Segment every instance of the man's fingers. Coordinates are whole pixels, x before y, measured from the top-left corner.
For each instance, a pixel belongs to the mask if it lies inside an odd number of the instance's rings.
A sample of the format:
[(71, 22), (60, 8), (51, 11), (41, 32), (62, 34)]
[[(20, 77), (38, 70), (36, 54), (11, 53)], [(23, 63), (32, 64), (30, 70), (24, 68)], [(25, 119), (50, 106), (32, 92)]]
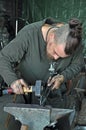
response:
[(54, 85), (55, 79), (54, 77), (50, 79), (48, 83), (48, 86), (51, 86), (53, 83)]
[(11, 87), (14, 93), (19, 94), (23, 94), (24, 93), (22, 87), (20, 83), (13, 83), (15, 84), (11, 85)]
[(47, 82), (47, 86), (50, 82), (51, 80), (51, 78), (50, 76)]
[(20, 79), (20, 84), (21, 82), (23, 88), (24, 86), (27, 90), (28, 86), (27, 83), (22, 79)]
[(12, 88), (14, 93), (19, 94), (23, 94), (24, 93), (24, 89), (22, 88), (26, 88), (27, 90), (28, 86), (23, 79), (20, 79), (15, 81), (11, 84), (11, 88)]
[(52, 89), (58, 89), (63, 82), (64, 80), (64, 76), (63, 75), (59, 75), (59, 74), (55, 76), (48, 82), (48, 86), (52, 86)]
[(55, 82), (54, 83), (52, 89), (52, 90), (55, 89), (59, 89), (60, 85), (61, 84), (57, 81)]
[(22, 84), (20, 83), (16, 85), (18, 91), (16, 91), (20, 94), (23, 94), (24, 92), (22, 86)]

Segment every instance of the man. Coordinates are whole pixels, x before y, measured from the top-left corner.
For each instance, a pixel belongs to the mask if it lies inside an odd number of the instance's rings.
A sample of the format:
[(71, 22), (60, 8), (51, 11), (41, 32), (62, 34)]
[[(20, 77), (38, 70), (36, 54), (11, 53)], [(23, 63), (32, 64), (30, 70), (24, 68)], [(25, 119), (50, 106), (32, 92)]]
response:
[[(31, 84), (35, 84), (36, 80), (40, 80), (49, 87), (53, 84), (52, 89), (53, 93), (52, 91), (49, 96), (50, 98), (49, 104), (53, 106), (54, 107), (59, 107), (56, 103), (56, 98), (58, 98), (57, 90), (62, 86), (63, 91), (65, 89), (64, 84), (75, 76), (80, 72), (82, 67), (84, 63), (82, 52), (82, 25), (78, 19), (71, 19), (68, 24), (58, 24), (51, 19), (45, 19), (45, 20), (33, 23), (26, 26), (20, 31), (19, 32), (15, 39), (14, 39), (5, 47), (1, 50), (0, 55), (0, 73), (6, 83), (11, 86), (11, 87), (16, 94), (23, 94), (23, 86), (27, 87)], [(12, 63), (14, 63), (17, 62), (18, 64), (17, 68), (20, 73), (18, 76), (13, 68)], [(51, 78), (48, 77), (50, 77), (52, 73), (56, 75)], [(55, 101), (54, 103), (54, 99), (55, 97)], [(53, 104), (52, 102), (53, 99)]]

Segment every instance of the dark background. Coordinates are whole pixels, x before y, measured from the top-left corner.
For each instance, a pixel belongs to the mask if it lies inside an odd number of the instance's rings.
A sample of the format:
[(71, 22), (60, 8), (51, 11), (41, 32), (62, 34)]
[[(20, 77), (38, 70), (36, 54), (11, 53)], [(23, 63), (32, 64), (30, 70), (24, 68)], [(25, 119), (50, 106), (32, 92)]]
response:
[(52, 17), (58, 20), (59, 21), (67, 22), (69, 19), (74, 17), (78, 18), (82, 21), (83, 25), (83, 43), (85, 47), (84, 48), (83, 52), (85, 57), (86, 57), (86, 25), (86, 0), (7, 0), (0, 0), (0, 17), (3, 13), (4, 14), (8, 16), (8, 19), (12, 25), (14, 29), (15, 32), (16, 28), (16, 20), (18, 20), (18, 31), (25, 25), (36, 21), (41, 20), (44, 18), (48, 17)]

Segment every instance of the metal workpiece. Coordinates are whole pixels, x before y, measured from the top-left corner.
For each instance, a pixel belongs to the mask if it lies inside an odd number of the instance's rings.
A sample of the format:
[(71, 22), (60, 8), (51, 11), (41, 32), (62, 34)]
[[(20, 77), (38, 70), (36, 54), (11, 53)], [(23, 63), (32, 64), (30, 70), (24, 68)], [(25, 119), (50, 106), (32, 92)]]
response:
[(39, 105), (31, 104), (22, 104), (11, 103), (7, 104), (4, 108), (4, 111), (9, 113), (15, 117), (15, 119), (19, 120), (22, 124), (23, 125), (28, 125), (29, 129), (30, 130), (43, 130), (44, 127), (48, 125), (52, 122), (54, 122), (58, 119), (64, 116), (73, 112), (73, 110), (69, 109), (56, 109), (49, 106), (45, 106), (45, 107)]

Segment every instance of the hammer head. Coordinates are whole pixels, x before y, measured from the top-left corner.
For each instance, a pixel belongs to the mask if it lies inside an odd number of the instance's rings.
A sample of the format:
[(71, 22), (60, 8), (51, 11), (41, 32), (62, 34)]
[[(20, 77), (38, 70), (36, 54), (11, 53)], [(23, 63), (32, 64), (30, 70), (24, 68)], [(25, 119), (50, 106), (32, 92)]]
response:
[(35, 96), (41, 96), (41, 92), (43, 88), (42, 85), (42, 81), (41, 80), (37, 80), (35, 86), (34, 85), (35, 91)]

